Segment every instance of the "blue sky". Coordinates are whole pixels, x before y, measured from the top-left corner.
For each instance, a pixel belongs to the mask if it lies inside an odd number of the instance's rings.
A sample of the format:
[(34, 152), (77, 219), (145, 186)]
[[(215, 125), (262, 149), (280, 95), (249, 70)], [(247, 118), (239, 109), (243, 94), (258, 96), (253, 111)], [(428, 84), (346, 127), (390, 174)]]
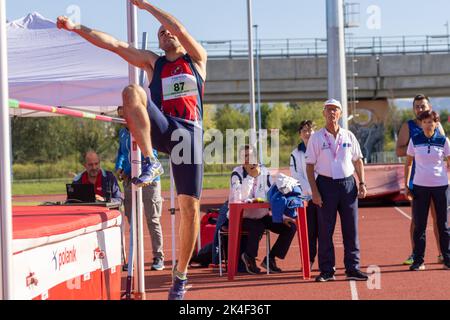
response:
[[(360, 27), (349, 30), (355, 36), (421, 35), (446, 33), (445, 23), (450, 20), (450, 1), (446, 0), (382, 0), (360, 0)], [(181, 20), (191, 33), (199, 40), (215, 40), (246, 39), (246, 0), (156, 0), (151, 3), (171, 13)], [(325, 8), (326, 0), (253, 0), (253, 13), (254, 23), (259, 25), (259, 37), (265, 39), (304, 38), (324, 37), (326, 33)], [(61, 14), (68, 14), (67, 9), (73, 4), (81, 9), (81, 23), (105, 31), (121, 39), (126, 39), (125, 0), (7, 0), (7, 17), (11, 20), (24, 16), (28, 13), (36, 11), (47, 17), (52, 19)], [(152, 35), (156, 34), (159, 25), (149, 14), (140, 12), (139, 32), (148, 31)], [(379, 15), (372, 11), (367, 13), (368, 9), (377, 11)], [(370, 28), (366, 24), (375, 21)]]

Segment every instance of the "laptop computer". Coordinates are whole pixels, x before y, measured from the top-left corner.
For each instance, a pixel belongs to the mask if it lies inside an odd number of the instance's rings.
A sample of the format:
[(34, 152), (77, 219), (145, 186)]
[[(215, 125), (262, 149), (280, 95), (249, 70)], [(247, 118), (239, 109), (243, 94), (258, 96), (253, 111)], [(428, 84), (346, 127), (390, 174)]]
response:
[(72, 203), (95, 203), (96, 201), (94, 186), (93, 184), (66, 184), (67, 198), (67, 202)]

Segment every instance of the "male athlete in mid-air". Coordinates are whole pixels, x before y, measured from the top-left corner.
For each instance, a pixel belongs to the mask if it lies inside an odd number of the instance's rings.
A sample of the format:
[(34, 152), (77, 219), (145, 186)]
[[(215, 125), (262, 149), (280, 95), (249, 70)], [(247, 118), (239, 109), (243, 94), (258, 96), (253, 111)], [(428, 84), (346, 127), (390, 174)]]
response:
[(203, 146), (202, 124), (203, 108), (203, 91), (206, 74), (207, 52), (188, 32), (176, 18), (144, 0), (129, 0), (133, 5), (152, 14), (161, 24), (158, 33), (159, 46), (166, 54), (160, 57), (152, 51), (136, 49), (129, 44), (118, 40), (103, 32), (91, 29), (82, 25), (76, 25), (63, 15), (57, 18), (57, 27), (78, 34), (92, 44), (115, 53), (131, 64), (146, 71), (150, 84), (150, 99), (143, 88), (137, 85), (130, 85), (124, 89), (122, 93), (125, 119), (145, 158), (140, 176), (133, 178), (133, 183), (139, 187), (146, 186), (163, 173), (162, 165), (153, 157), (152, 148), (170, 155), (182, 136), (183, 146), (188, 142), (188, 147), (182, 149), (182, 155), (176, 154), (171, 155), (173, 174), (177, 190), (181, 215), (180, 228), (180, 249), (178, 261), (173, 271), (173, 280), (168, 299), (183, 299), (187, 282), (187, 270), (198, 233), (199, 201), (201, 195), (203, 172), (202, 150)]

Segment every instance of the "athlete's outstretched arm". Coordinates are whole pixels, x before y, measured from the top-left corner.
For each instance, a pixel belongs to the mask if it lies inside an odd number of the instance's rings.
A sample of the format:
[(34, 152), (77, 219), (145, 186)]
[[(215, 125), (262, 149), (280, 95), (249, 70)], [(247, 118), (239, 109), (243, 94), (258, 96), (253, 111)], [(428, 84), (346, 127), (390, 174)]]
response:
[(396, 145), (396, 154), (398, 157), (402, 157), (406, 156), (406, 153), (409, 141), (409, 128), (407, 123), (406, 122), (402, 124), (402, 125), (399, 132)]
[(145, 69), (153, 69), (154, 63), (158, 59), (158, 55), (150, 51), (142, 50), (137, 49), (125, 42), (121, 41), (106, 33), (96, 30), (94, 30), (82, 25), (76, 25), (68, 18), (64, 16), (57, 17), (57, 27), (60, 29), (64, 29), (68, 31), (76, 33), (92, 44), (101, 48), (108, 50), (117, 54), (129, 63), (137, 67)]
[(184, 26), (174, 17), (168, 13), (154, 6), (145, 0), (130, 0), (132, 4), (136, 5), (139, 8), (147, 11), (151, 14), (172, 34), (176, 36), (179, 40), (181, 44), (196, 63), (200, 68), (201, 74), (206, 76), (206, 71), (207, 53), (200, 43), (195, 40), (188, 32)]

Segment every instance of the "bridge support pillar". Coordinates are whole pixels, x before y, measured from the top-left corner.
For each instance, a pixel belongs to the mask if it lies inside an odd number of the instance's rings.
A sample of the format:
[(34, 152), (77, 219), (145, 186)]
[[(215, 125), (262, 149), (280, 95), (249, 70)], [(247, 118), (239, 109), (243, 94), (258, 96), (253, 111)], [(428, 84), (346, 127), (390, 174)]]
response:
[(389, 103), (387, 99), (381, 99), (377, 100), (360, 100), (355, 109), (350, 101), (349, 106), (349, 114), (354, 116), (349, 123), (349, 129), (354, 133), (360, 144), (366, 162), (379, 162), (378, 158), (383, 155), (384, 145), (384, 137), (385, 121), (389, 115)]

